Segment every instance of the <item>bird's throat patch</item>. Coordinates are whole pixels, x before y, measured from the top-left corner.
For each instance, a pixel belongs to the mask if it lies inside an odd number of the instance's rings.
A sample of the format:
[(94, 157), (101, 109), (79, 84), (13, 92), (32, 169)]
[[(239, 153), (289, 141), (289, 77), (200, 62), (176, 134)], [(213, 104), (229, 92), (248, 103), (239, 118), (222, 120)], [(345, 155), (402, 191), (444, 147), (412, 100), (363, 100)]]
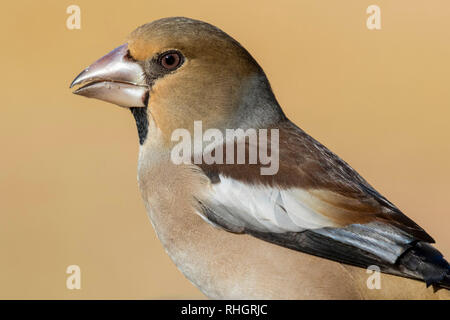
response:
[(130, 110), (134, 117), (136, 122), (139, 138), (139, 142), (141, 146), (144, 142), (147, 136), (148, 132), (148, 124), (149, 126), (147, 111), (148, 107), (131, 107)]

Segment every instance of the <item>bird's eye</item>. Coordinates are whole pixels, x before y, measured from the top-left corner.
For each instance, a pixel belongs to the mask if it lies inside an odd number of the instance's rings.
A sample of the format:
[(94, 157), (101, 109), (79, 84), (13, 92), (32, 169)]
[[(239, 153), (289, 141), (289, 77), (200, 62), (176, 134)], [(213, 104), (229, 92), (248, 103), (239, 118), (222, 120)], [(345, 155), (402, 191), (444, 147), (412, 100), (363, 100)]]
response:
[(173, 52), (169, 52), (163, 53), (160, 57), (159, 62), (165, 69), (169, 70), (173, 70), (180, 66), (182, 64), (183, 60), (183, 59), (180, 53), (171, 51)]

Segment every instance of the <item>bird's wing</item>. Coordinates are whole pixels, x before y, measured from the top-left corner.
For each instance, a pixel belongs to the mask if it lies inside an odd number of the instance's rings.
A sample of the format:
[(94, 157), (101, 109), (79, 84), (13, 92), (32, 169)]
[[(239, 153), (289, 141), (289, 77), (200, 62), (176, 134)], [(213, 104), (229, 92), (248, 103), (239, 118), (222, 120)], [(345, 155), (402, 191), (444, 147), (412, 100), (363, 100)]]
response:
[[(246, 233), (276, 244), (334, 260), (359, 266), (377, 264), (391, 269), (401, 255), (419, 241), (434, 242), (427, 233), (369, 185), (362, 177), (341, 159), (289, 121), (279, 124), (279, 171), (273, 176), (264, 176), (260, 174), (261, 165), (231, 165), (227, 164), (200, 165), (204, 172), (211, 180), (211, 189), (207, 197), (199, 200), (202, 215), (211, 222), (231, 232)], [(388, 272), (399, 273), (394, 270)]]
[[(373, 209), (365, 205), (347, 205), (344, 198), (334, 194), (316, 190), (308, 190), (297, 188), (284, 189), (277, 187), (261, 185), (252, 185), (227, 177), (220, 175), (220, 182), (213, 184), (210, 198), (201, 201), (202, 213), (208, 220), (231, 232), (251, 234), (260, 238), (288, 247), (330, 258), (337, 253), (337, 243), (348, 245), (342, 246), (342, 250), (348, 250), (347, 246), (358, 248), (385, 262), (394, 263), (416, 238), (412, 235), (383, 220), (369, 219), (363, 215), (373, 215), (368, 210)], [(357, 254), (351, 258), (355, 261), (341, 261), (360, 265), (359, 259), (367, 260), (367, 256), (362, 254), (359, 249)], [(306, 243), (302, 243), (307, 235), (311, 247), (305, 248)], [(344, 215), (342, 219), (335, 218), (340, 215)], [(316, 241), (323, 242), (318, 247)]]

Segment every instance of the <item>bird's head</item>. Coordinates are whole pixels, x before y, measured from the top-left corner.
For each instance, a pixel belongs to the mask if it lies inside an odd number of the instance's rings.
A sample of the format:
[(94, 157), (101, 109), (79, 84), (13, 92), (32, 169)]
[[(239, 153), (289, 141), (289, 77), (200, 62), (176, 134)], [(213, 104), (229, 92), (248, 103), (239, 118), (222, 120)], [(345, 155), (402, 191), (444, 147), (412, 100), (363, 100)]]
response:
[(76, 77), (70, 86), (83, 85), (73, 92), (83, 96), (100, 99), (123, 107), (130, 108), (137, 121), (141, 145), (147, 139), (149, 118), (162, 133), (166, 140), (170, 139), (171, 132), (178, 128), (184, 128), (192, 131), (194, 121), (201, 120), (204, 128), (232, 128), (259, 127), (278, 120), (282, 115), (263, 70), (252, 57), (239, 43), (222, 31), (207, 23), (186, 18), (177, 17), (161, 19), (142, 26), (132, 32), (125, 43), (95, 62)]

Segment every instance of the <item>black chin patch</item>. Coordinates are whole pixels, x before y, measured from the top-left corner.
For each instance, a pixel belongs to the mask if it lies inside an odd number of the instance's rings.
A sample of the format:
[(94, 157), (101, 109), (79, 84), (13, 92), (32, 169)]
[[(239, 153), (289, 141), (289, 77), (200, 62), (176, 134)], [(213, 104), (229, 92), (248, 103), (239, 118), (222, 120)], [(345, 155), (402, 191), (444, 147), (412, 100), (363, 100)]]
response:
[(136, 122), (139, 138), (139, 142), (141, 146), (144, 142), (147, 136), (148, 132), (148, 125), (149, 125), (147, 113), (147, 107), (131, 107), (130, 110), (134, 117)]

